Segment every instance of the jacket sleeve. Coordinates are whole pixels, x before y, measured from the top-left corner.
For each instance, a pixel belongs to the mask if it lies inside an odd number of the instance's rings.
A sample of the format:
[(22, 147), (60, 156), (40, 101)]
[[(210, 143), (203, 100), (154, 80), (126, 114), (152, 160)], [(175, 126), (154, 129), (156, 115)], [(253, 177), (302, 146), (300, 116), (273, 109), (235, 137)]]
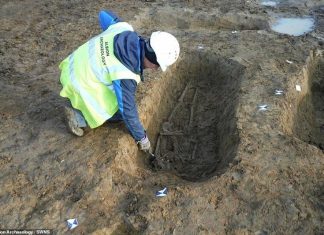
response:
[(100, 11), (98, 16), (99, 20), (99, 24), (102, 30), (105, 31), (110, 26), (114, 24), (122, 21), (116, 14), (111, 11)]
[(137, 141), (138, 141), (145, 137), (145, 131), (139, 119), (137, 109), (135, 96), (137, 84), (133, 79), (122, 79), (113, 81), (113, 84), (117, 98), (120, 113), (124, 122), (132, 137)]

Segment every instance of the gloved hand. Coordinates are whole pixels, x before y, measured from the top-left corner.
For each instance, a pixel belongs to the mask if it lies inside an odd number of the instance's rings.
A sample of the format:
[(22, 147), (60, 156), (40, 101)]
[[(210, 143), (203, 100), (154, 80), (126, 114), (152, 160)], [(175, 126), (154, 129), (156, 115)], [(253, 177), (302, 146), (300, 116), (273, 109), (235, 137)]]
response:
[(145, 137), (144, 137), (139, 141), (137, 143), (139, 147), (140, 150), (145, 152), (149, 152), (150, 154), (151, 150), (151, 147), (149, 139), (148, 138), (146, 134)]

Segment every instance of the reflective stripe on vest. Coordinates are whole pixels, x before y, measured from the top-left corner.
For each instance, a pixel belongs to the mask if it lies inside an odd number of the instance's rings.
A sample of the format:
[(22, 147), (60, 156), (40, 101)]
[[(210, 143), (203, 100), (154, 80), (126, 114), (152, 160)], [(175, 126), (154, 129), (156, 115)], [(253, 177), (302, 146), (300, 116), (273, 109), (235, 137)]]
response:
[(133, 28), (128, 24), (124, 22), (120, 22), (109, 27), (108, 29), (81, 46), (68, 57), (60, 64), (61, 74), (60, 80), (63, 86), (60, 96), (69, 98), (73, 107), (81, 111), (91, 129), (92, 128), (98, 127), (115, 114), (118, 109), (118, 103), (112, 83), (113, 80), (126, 79), (134, 79), (138, 84), (140, 81), (140, 76), (132, 72), (119, 61), (114, 55), (113, 40), (116, 34), (126, 31), (133, 31)]

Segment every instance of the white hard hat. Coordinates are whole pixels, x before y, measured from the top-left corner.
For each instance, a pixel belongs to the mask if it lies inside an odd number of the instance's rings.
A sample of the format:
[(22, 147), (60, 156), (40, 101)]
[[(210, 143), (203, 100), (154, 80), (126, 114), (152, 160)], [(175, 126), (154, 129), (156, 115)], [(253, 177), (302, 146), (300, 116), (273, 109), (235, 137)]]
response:
[(176, 38), (171, 34), (166, 32), (156, 31), (158, 32), (153, 32), (150, 38), (150, 44), (156, 55), (157, 61), (161, 67), (162, 71), (165, 71), (167, 67), (171, 65), (178, 59), (180, 51), (180, 47), (178, 42)]

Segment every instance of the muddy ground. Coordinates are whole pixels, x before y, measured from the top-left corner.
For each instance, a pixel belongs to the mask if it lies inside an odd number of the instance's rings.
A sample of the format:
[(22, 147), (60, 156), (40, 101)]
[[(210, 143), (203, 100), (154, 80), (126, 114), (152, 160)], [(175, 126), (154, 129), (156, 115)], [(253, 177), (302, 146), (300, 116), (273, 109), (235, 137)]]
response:
[[(209, 1), (108, 1), (0, 0), (0, 84), (0, 228), (25, 229), (48, 228), (59, 234), (324, 234), (324, 198), (324, 71), (323, 47), (324, 39), (324, 2), (316, 0), (282, 1), (275, 7), (264, 7), (257, 0)], [(65, 101), (59, 95), (60, 89), (58, 64), (77, 47), (100, 32), (96, 13), (103, 9), (113, 10), (126, 21), (130, 22), (141, 35), (148, 36), (153, 30), (166, 30), (176, 35), (181, 45), (181, 57), (166, 73), (145, 71), (146, 81), (138, 86), (138, 107), (141, 119), (151, 139), (157, 158), (152, 161), (138, 150), (123, 124), (108, 124), (88, 132), (82, 139), (67, 133), (62, 110)], [(272, 32), (269, 25), (277, 16), (301, 16), (312, 15), (317, 23), (313, 32), (297, 37)], [(77, 218), (80, 226), (71, 231), (67, 230), (66, 219)], [(165, 187), (169, 188), (167, 197), (157, 198), (154, 193)], [(274, 95), (277, 89), (282, 90), (284, 94)], [(268, 105), (266, 110), (260, 110), (259, 105)], [(296, 91), (296, 85), (300, 85), (301, 91)]]

